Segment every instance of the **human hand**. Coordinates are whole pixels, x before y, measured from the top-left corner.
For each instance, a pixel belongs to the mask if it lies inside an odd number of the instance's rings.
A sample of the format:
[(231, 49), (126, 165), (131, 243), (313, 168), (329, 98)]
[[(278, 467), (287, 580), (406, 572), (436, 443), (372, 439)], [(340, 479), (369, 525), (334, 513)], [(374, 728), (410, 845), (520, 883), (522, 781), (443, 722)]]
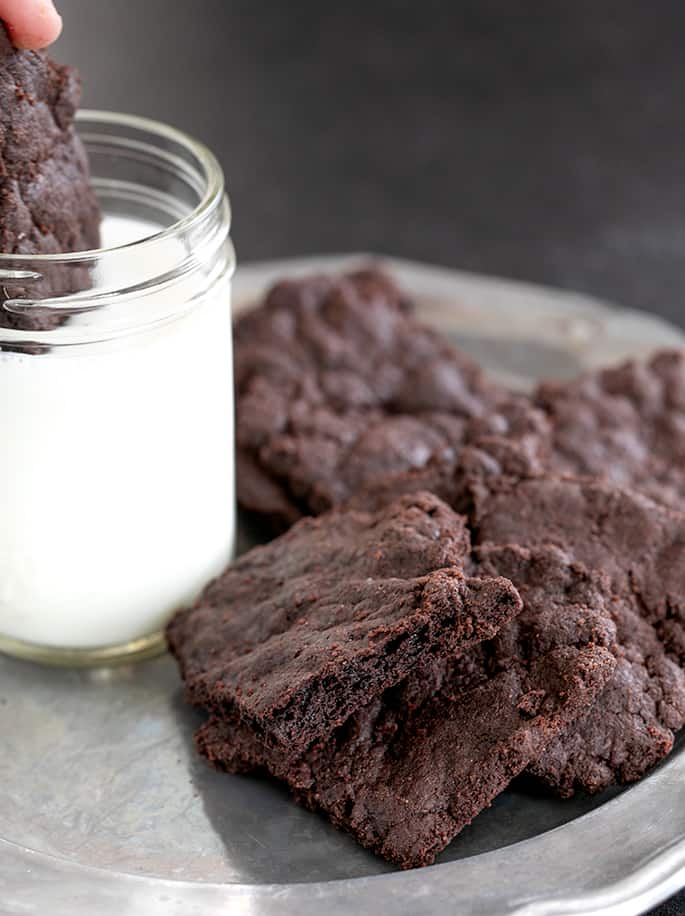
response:
[(17, 48), (37, 50), (46, 47), (58, 38), (62, 28), (62, 21), (53, 4), (52, 0), (0, 0), (0, 18), (6, 25), (12, 42)]

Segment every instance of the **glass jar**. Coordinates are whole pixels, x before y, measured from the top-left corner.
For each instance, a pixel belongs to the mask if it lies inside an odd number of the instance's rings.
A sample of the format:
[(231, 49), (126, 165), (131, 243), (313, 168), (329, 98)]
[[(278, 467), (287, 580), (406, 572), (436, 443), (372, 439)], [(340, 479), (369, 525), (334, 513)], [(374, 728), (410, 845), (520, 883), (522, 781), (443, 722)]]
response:
[(155, 122), (112, 113), (81, 112), (77, 127), (89, 154), (94, 186), (103, 211), (102, 249), (65, 255), (22, 256), (0, 255), (1, 308), (14, 320), (1, 321), (0, 347), (0, 651), (49, 663), (97, 664), (150, 655), (163, 648), (163, 626), (172, 613), (193, 600), (206, 582), (222, 570), (232, 556), (235, 531), (232, 358), (230, 286), (235, 260), (229, 236), (230, 211), (220, 166), (207, 149), (179, 131)]

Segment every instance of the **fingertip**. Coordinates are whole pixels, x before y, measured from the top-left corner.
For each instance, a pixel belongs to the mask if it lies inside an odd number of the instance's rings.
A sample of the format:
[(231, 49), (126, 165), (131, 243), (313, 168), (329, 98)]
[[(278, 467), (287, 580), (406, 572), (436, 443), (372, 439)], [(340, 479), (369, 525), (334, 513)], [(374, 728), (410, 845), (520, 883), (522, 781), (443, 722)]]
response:
[(53, 44), (60, 36), (63, 29), (63, 20), (61, 16), (53, 6), (54, 16), (52, 23), (52, 27), (51, 36), (46, 44)]
[(5, 19), (13, 43), (18, 49), (31, 50), (39, 50), (47, 47), (60, 37), (63, 25), (62, 19), (51, 0), (30, 0), (24, 3), (19, 10), (15, 10), (16, 4), (10, 9), (5, 9), (9, 4), (4, 0), (0, 0), (0, 16)]

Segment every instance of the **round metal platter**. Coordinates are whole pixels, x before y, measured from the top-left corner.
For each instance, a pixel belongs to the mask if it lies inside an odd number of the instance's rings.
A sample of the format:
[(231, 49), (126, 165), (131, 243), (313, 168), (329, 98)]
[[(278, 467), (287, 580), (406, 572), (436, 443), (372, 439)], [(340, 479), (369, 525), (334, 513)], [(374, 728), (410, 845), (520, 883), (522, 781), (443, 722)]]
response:
[[(397, 873), (320, 818), (297, 808), (283, 788), (265, 780), (216, 774), (195, 757), (191, 734), (202, 718), (184, 704), (174, 664), (164, 657), (130, 667), (85, 671), (44, 668), (2, 657), (0, 664), (0, 914), (64, 916), (208, 916), (235, 914), (274, 916), (440, 914), (630, 914), (642, 912), (685, 885), (685, 740), (681, 740), (668, 761), (641, 783), (625, 791), (565, 802), (535, 794), (523, 784), (513, 786), (453, 842), (432, 868)], [(680, 331), (647, 315), (614, 309), (586, 297), (382, 258), (417, 301), (420, 318), (435, 325), (505, 382), (523, 389), (538, 377), (571, 377), (581, 370), (669, 345), (685, 345)], [(368, 255), (244, 266), (237, 273), (234, 296), (236, 312), (254, 302), (269, 283), (285, 274), (348, 268)]]

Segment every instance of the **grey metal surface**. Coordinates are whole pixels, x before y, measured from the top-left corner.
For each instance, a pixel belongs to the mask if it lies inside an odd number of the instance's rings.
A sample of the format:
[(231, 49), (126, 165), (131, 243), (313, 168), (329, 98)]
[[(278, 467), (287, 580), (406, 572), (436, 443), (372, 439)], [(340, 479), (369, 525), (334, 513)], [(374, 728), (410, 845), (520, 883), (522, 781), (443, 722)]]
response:
[[(167, 657), (134, 667), (86, 672), (45, 669), (10, 659), (0, 659), (0, 914), (67, 916), (213, 916), (218, 913), (294, 916), (322, 913), (455, 914), (640, 913), (685, 884), (685, 741), (667, 763), (641, 784), (621, 793), (564, 803), (537, 795), (522, 782), (508, 791), (449, 847), (434, 868), (398, 874), (319, 818), (294, 806), (283, 789), (265, 780), (217, 775), (194, 756), (191, 738), (201, 717), (184, 705), (175, 668)], [(650, 318), (611, 309), (587, 299), (390, 260), (389, 265), (419, 299), (421, 313), (457, 339), (504, 378), (523, 386), (537, 375), (571, 374), (580, 368), (664, 344), (685, 342), (677, 331)], [(351, 259), (331, 259), (242, 267), (236, 279), (236, 309), (250, 303), (272, 278), (284, 272), (343, 266)]]

